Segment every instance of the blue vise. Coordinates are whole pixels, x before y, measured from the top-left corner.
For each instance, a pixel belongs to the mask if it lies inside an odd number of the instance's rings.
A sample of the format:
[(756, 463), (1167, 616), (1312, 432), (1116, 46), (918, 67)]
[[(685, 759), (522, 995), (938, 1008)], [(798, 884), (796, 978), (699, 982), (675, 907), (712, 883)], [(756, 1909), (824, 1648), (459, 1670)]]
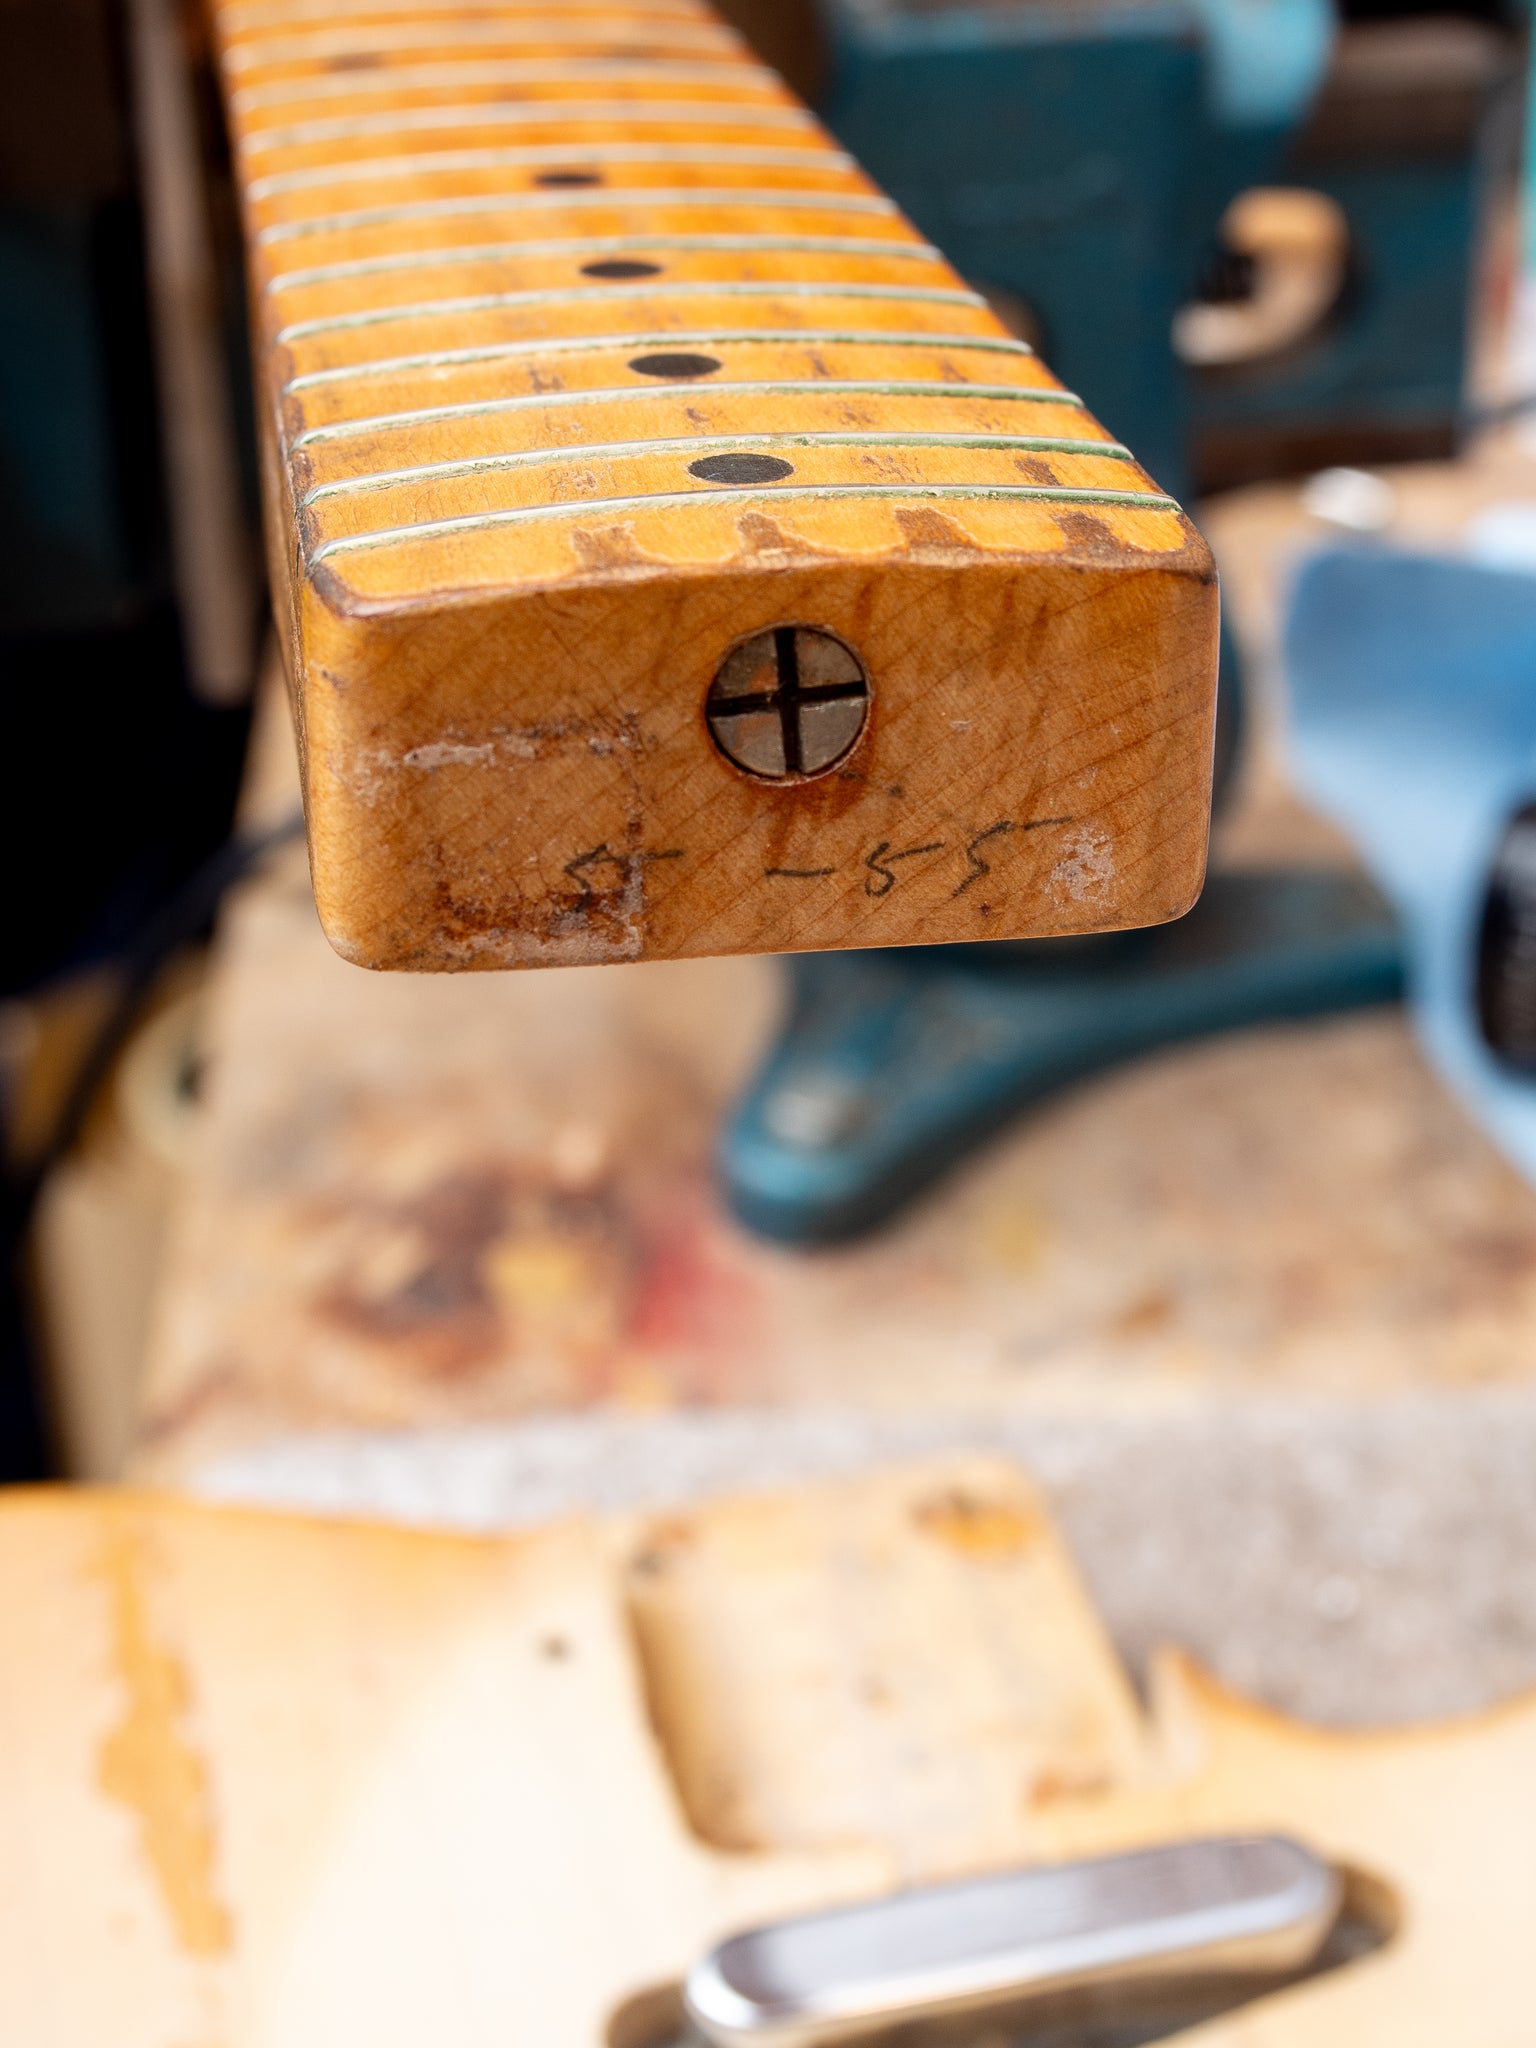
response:
[[(835, 131), (972, 282), (987, 292), (1168, 489), (1180, 494), (1333, 464), (1449, 454), (1464, 400), (1469, 300), (1494, 158), (1514, 150), (1515, 36), (1491, 21), (1452, 16), (1337, 23), (1329, 0), (821, 0), (828, 47), (823, 110)], [(1335, 249), (1314, 252), (1325, 276), (1298, 288), (1285, 248), (1235, 244), (1222, 219), (1237, 194), (1274, 185), (1305, 189), (1337, 224)], [(1205, 304), (1234, 331), (1229, 345), (1191, 328), (1189, 310)]]

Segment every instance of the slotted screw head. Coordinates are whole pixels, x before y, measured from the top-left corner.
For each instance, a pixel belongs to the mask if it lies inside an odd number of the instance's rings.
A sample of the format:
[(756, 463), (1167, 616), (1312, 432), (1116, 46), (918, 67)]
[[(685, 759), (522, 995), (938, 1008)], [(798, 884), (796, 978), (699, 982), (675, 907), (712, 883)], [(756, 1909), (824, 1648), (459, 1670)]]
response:
[(706, 716), (716, 746), (736, 767), (753, 776), (779, 781), (804, 780), (826, 773), (849, 753), (864, 729), (872, 699), (862, 662), (844, 642), (822, 629), (788, 624), (765, 629), (734, 648), (722, 663), (707, 697)]

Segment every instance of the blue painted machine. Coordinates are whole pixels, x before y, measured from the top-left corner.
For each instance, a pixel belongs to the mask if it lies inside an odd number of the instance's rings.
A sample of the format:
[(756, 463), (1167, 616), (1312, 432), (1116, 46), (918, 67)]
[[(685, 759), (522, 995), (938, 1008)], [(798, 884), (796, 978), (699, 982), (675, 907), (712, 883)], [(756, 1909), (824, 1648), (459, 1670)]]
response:
[[(1326, 0), (822, 0), (830, 47), (824, 111), (835, 130), (965, 274), (1038, 335), (1049, 360), (1175, 494), (1323, 464), (1449, 453), (1463, 408), (1469, 304), (1493, 164), (1515, 146), (1509, 108), (1517, 39), (1500, 22), (1457, 15), (1336, 23)], [(1303, 187), (1313, 198), (1226, 222), (1229, 202), (1252, 187)]]
[(1214, 875), (1193, 912), (1172, 925), (1096, 938), (884, 952), (809, 955), (792, 962), (792, 1000), (788, 1022), (725, 1135), (723, 1157), (733, 1204), (744, 1222), (764, 1235), (794, 1241), (830, 1241), (879, 1224), (1011, 1115), (1048, 1093), (1105, 1067), (1179, 1040), (1254, 1023), (1394, 999), (1402, 983), (1394, 920), (1375, 891), (1352, 876), (1317, 873)]
[(1287, 624), (1286, 656), (1294, 714), (1293, 754), (1313, 799), (1352, 833), (1399, 912), (1408, 956), (1410, 998), (1420, 1041), (1438, 1070), (1528, 1180), (1536, 1177), (1536, 571), (1354, 548), (1314, 557), (1299, 578)]

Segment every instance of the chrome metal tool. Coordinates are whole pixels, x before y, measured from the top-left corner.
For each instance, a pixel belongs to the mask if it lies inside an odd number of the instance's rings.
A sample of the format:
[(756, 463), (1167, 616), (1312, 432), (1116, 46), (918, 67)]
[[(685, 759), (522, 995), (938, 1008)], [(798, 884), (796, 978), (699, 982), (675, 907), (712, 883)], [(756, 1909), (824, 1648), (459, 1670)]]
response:
[(1340, 1913), (1344, 1891), (1338, 1872), (1308, 1849), (1279, 1836), (1187, 1841), (1087, 1862), (1038, 1868), (917, 1890), (737, 1934), (708, 1954), (688, 1976), (683, 1997), (688, 2017), (713, 2048), (818, 2048), (995, 2008), (1026, 2016), (1031, 2003), (1087, 1987), (1155, 1986), (1174, 1978), (1255, 1980), (1298, 1972), (1316, 1959)]

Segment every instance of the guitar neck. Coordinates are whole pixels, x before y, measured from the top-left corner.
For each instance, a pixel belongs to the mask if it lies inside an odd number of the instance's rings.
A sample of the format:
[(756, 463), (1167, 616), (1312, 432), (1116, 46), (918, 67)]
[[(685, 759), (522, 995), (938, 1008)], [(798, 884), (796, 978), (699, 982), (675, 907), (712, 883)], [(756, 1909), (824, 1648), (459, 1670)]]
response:
[(337, 950), (375, 967), (494, 967), (1061, 932), (1156, 921), (1187, 908), (1202, 876), (1214, 687), (1215, 594), (1207, 553), (1178, 509), (720, 20), (689, 0), (642, 6), (568, 0), (221, 0), (215, 19), (247, 227), (271, 562), (299, 724), (317, 903)]

